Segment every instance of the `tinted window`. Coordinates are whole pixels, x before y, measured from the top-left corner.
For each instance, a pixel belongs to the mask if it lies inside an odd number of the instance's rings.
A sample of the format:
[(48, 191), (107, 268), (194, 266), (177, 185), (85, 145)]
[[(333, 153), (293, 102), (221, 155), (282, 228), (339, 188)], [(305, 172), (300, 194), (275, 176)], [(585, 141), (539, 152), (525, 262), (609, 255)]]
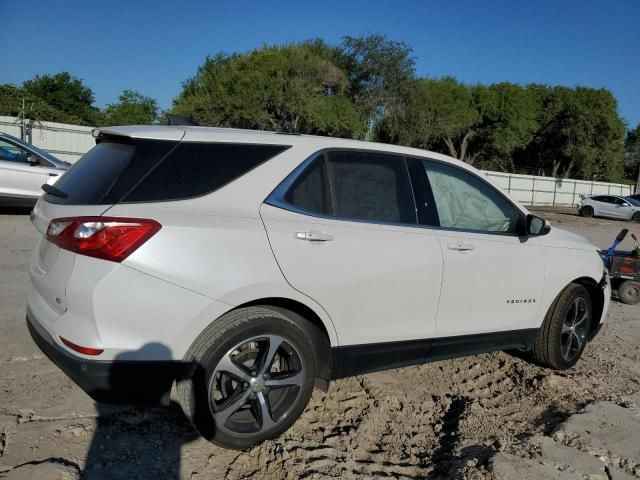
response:
[(183, 199), (202, 195), (213, 191), (232, 181), (265, 161), (280, 153), (288, 147), (277, 145), (264, 145), (205, 143), (182, 143), (156, 166), (132, 191), (123, 198), (123, 202), (136, 202)]
[(491, 186), (476, 176), (461, 169), (437, 162), (423, 161), (423, 165), (434, 200), (440, 227), (485, 232), (514, 232), (516, 223), (515, 213), (511, 204)]
[(346, 151), (342, 152), (328, 152), (327, 157), (327, 171), (334, 198), (334, 214), (339, 217), (377, 222), (404, 223), (416, 223), (415, 209), (408, 174), (403, 158), (379, 153)]
[(590, 198), (593, 200), (602, 202), (606, 202), (606, 197), (600, 196), (594, 196)]
[(111, 204), (130, 201), (142, 202), (188, 198), (208, 193), (231, 181), (264, 161), (287, 148), (280, 146), (267, 146), (220, 144), (181, 144), (169, 141), (115, 139), (108, 137), (91, 150), (61, 178), (55, 186), (67, 194), (68, 199), (47, 194), (46, 200), (53, 203), (74, 204)]
[(326, 166), (323, 155), (321, 156), (297, 178), (290, 189), (285, 193), (284, 198), (285, 201), (300, 208), (308, 211), (327, 215), (331, 213), (331, 207), (330, 196), (326, 172)]
[(136, 151), (135, 145), (122, 143), (104, 142), (97, 145), (80, 159), (71, 169), (67, 171), (57, 183), (56, 187), (67, 194), (67, 198), (47, 194), (45, 198), (48, 202), (77, 205), (82, 204), (103, 204), (103, 199), (129, 166)]

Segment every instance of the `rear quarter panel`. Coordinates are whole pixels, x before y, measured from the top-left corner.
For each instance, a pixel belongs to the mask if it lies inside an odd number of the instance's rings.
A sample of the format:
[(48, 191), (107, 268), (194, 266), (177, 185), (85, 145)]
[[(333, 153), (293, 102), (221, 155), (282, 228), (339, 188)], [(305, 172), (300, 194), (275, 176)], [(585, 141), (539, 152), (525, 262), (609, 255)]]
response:
[[(200, 199), (183, 201), (133, 205), (117, 205), (108, 211), (108, 215), (150, 218), (162, 223), (162, 229), (139, 249), (124, 261), (123, 265), (171, 283), (228, 305), (229, 310), (236, 306), (266, 298), (284, 298), (299, 301), (314, 311), (323, 322), (328, 332), (332, 346), (338, 344), (337, 336), (330, 318), (316, 302), (291, 287), (282, 274), (273, 254), (261, 219), (248, 216), (226, 216), (206, 214), (207, 196)], [(218, 317), (194, 319), (196, 325), (184, 326), (191, 331), (199, 333)]]

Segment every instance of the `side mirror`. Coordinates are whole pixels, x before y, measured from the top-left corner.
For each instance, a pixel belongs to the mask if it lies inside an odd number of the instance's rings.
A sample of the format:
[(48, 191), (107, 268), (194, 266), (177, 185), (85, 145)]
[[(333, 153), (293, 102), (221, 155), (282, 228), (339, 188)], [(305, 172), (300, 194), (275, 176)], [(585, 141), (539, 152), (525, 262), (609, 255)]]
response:
[(36, 166), (40, 164), (40, 162), (39, 158), (35, 155), (32, 154), (27, 157), (27, 162), (28, 162), (30, 166)]
[(535, 215), (529, 214), (527, 217), (527, 234), (531, 236), (540, 236), (548, 234), (550, 232), (551, 228), (550, 224), (544, 219)]

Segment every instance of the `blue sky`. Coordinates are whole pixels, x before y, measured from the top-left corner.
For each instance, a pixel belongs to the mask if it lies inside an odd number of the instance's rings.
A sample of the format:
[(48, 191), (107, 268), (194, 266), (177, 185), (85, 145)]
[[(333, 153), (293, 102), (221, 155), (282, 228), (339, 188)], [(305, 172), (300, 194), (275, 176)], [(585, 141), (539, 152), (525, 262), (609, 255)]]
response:
[(134, 89), (157, 99), (162, 107), (168, 108), (186, 77), (193, 75), (206, 56), (221, 51), (246, 51), (266, 43), (283, 43), (318, 37), (337, 43), (343, 35), (382, 33), (393, 39), (405, 41), (413, 47), (418, 75), (433, 77), (450, 75), (468, 83), (510, 81), (524, 84), (533, 82), (608, 88), (617, 96), (621, 114), (632, 127), (640, 122), (640, 1), (544, 0), (517, 1), (513, 0), (403, 1), (279, 1), (113, 0), (106, 2), (71, 0), (57, 1), (35, 0), (0, 0), (0, 82), (17, 84), (38, 74), (68, 71), (84, 80), (94, 91), (99, 106), (114, 102), (122, 89)]

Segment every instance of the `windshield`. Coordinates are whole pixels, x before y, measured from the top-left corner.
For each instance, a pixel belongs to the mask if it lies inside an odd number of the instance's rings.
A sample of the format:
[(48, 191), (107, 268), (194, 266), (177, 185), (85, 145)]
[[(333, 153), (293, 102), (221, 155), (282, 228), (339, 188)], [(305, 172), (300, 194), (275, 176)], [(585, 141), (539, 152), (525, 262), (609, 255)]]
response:
[(625, 197), (623, 198), (631, 204), (631, 205), (640, 207), (640, 201), (637, 200), (633, 198), (629, 197)]

